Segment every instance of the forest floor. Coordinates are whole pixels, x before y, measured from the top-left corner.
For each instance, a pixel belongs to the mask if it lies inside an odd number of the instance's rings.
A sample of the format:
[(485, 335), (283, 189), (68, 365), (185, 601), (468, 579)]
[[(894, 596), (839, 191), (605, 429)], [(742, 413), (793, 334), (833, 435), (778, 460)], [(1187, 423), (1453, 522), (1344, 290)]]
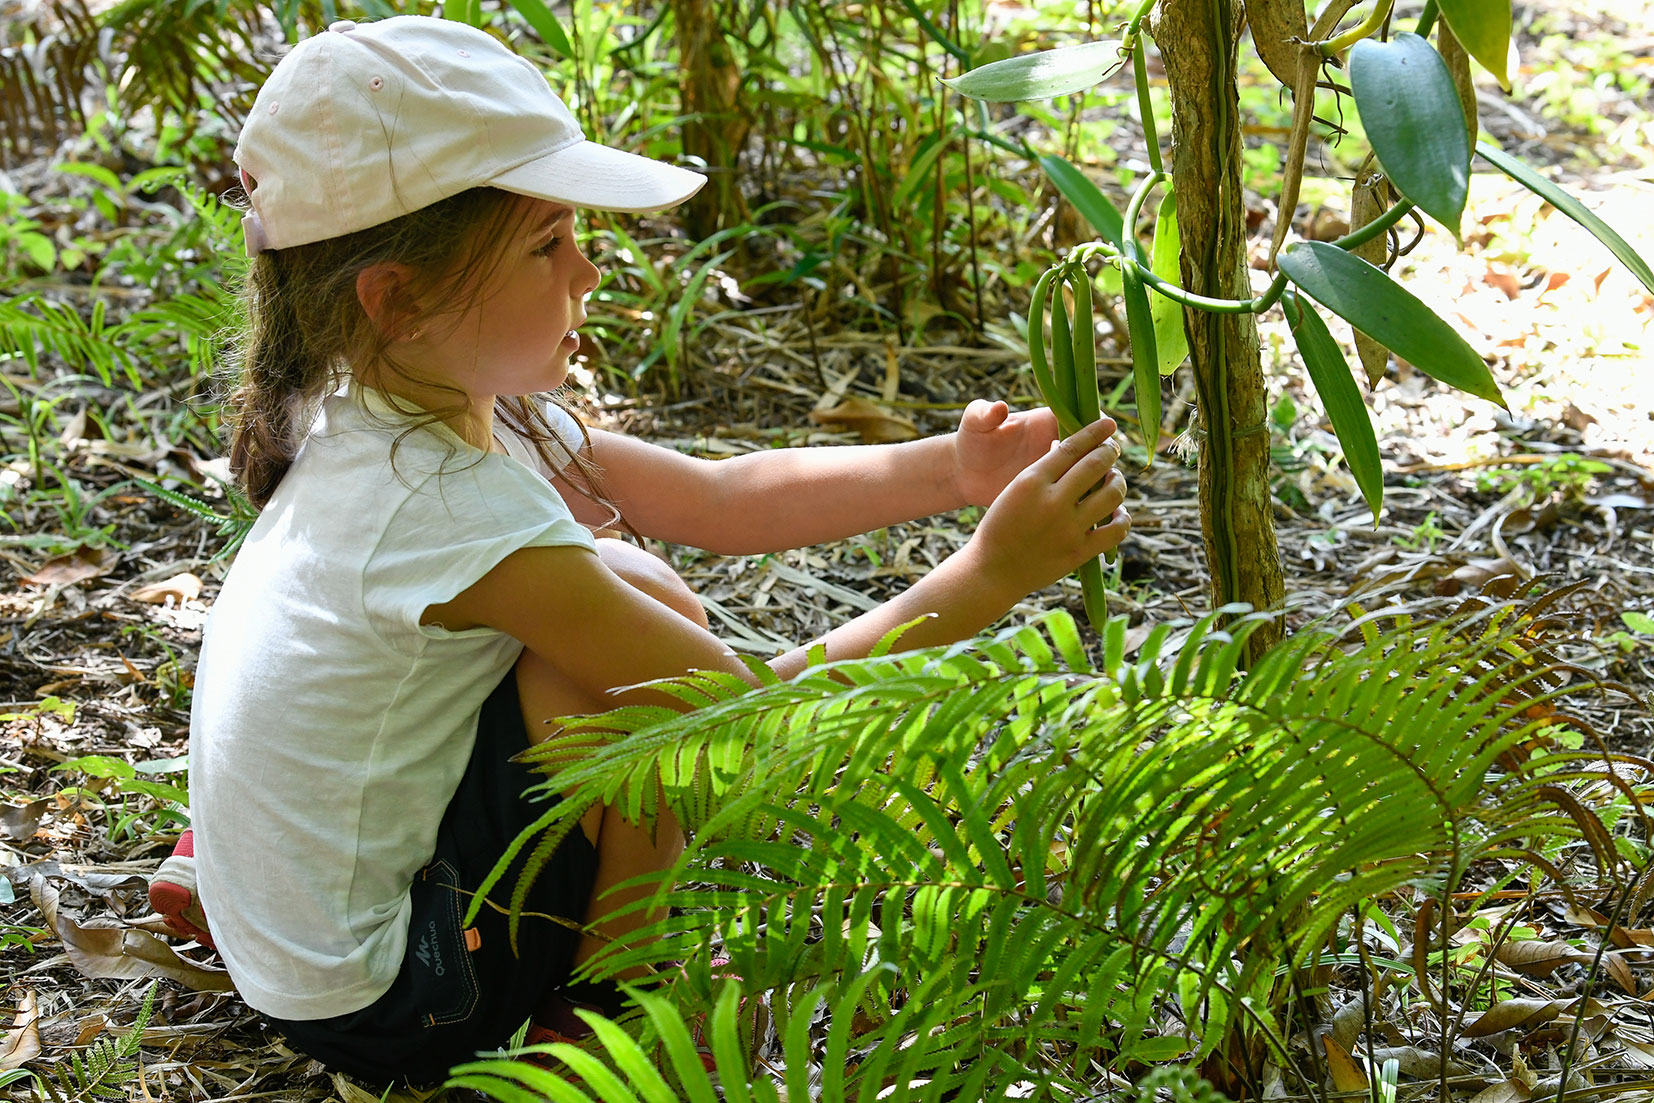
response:
[[(155, 977), (163, 978), (141, 1046), (141, 1081), (121, 1088), (133, 1099), (378, 1099), (290, 1050), (232, 992), (212, 953), (170, 938), (146, 915), (145, 884), (181, 827), (162, 799), (183, 777), (193, 660), (226, 563), (219, 529), (123, 482), (131, 475), (192, 486), (219, 463), (165, 438), (111, 440), (82, 412), (54, 426), (62, 465), (83, 487), (114, 492), (37, 519), (31, 536), (56, 536), (55, 555), (41, 539), (0, 542), (13, 577), (0, 590), (0, 943), (17, 1017), (0, 1045), (0, 1069), (62, 1070), (83, 1048), (124, 1031)], [(1352, 603), (1451, 601), (1509, 574), (1547, 589), (1579, 584), (1565, 601), (1569, 659), (1642, 695), (1654, 692), (1654, 625), (1621, 614), (1654, 614), (1654, 298), (1579, 227), (1501, 177), (1475, 176), (1463, 252), (1445, 234), (1429, 232), (1401, 266), (1411, 286), (1485, 353), (1511, 412), (1446, 390), (1401, 364), (1370, 399), (1385, 464), (1385, 509), (1375, 523), (1355, 487), (1278, 317), (1261, 326), (1277, 465), (1277, 522), (1294, 624), (1347, 616)], [(986, 325), (986, 340), (901, 347), (881, 333), (811, 333), (797, 308), (726, 317), (706, 330), (683, 392), (671, 402), (606, 394), (602, 375), (585, 372), (577, 396), (590, 422), (703, 456), (863, 439), (844, 415), (846, 399), (859, 398), (863, 434), (946, 432), (972, 397), (1033, 403), (1022, 339), (1007, 321)], [(813, 637), (904, 588), (969, 539), (974, 510), (820, 547), (749, 559), (661, 548), (701, 597), (717, 632), (739, 650), (763, 656)], [(1552, 41), (1532, 51), (1524, 93), (1506, 107), (1484, 105), (1483, 124), (1528, 161), (1550, 167), (1645, 256), (1654, 256), (1654, 128), (1647, 106), (1614, 101), (1596, 85), (1545, 80), (1576, 46)], [(1126, 455), (1134, 526), (1109, 591), (1110, 610), (1131, 617), (1133, 647), (1158, 623), (1186, 623), (1208, 603), (1196, 475), (1169, 438), (1151, 467), (1141, 449)], [(1653, 913), (1616, 930), (1608, 975), (1581, 1010), (1595, 1066), (1567, 1085), (1570, 1099), (1609, 1098), (1617, 1078), (1654, 1071)], [(1558, 1090), (1546, 1072), (1572, 1021), (1558, 1006), (1452, 1054), (1455, 1090), (1480, 1103), (1514, 1103)], [(1575, 1000), (1606, 922), (1559, 900), (1536, 905), (1524, 919), (1536, 939), (1565, 946), (1550, 968), (1510, 974), (1535, 1001)], [(1654, 755), (1654, 715), (1624, 695), (1581, 700), (1580, 712), (1618, 751)], [(1400, 1010), (1386, 1025), (1407, 1079), (1437, 1075)], [(1078, 587), (1068, 582), (1028, 598), (1013, 619), (1061, 606), (1081, 616)], [(1318, 236), (1336, 236), (1339, 208), (1333, 199), (1301, 219)], [(1626, 55), (1654, 78), (1654, 37), (1642, 37)], [(1167, 425), (1187, 422), (1187, 387), (1168, 406)], [(33, 477), (26, 458), (0, 471), (14, 487)], [(1103, 394), (1126, 375), (1116, 354)]]

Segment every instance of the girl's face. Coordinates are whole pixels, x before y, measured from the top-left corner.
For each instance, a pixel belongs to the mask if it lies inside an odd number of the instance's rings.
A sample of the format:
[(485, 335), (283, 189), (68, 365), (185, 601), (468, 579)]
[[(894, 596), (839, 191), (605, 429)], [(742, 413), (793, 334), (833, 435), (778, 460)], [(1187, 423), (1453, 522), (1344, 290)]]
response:
[(528, 200), (529, 209), (519, 231), (506, 238), (476, 302), (455, 318), (439, 318), (418, 343), (420, 357), (441, 379), (466, 391), (475, 401), (551, 390), (565, 380), (571, 356), (579, 350), (578, 327), (586, 321), (585, 298), (596, 288), (600, 273), (575, 243), (576, 211), (544, 200)]

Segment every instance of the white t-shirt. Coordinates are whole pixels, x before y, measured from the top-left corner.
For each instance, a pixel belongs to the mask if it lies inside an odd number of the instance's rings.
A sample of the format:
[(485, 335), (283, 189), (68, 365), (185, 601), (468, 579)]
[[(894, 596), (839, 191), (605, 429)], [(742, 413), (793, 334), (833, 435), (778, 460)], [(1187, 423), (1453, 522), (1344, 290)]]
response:
[[(418, 623), (428, 606), (451, 600), (518, 548), (595, 543), (540, 471), (527, 443), (500, 428), (509, 455), (479, 452), (439, 425), (403, 435), (406, 421), (376, 392), (361, 389), (328, 397), (311, 434), (242, 545), (211, 613), (200, 656), (192, 713), (191, 788), (200, 895), (222, 956), (246, 1003), (280, 1019), (307, 1020), (349, 1013), (370, 1004), (392, 984), (404, 957), (411, 879), (434, 851), (437, 828), (469, 759), (481, 704), (512, 668), (522, 649), (519, 640), (486, 627), (457, 632)], [(581, 440), (572, 419), (552, 408), (553, 427), (572, 450)]]

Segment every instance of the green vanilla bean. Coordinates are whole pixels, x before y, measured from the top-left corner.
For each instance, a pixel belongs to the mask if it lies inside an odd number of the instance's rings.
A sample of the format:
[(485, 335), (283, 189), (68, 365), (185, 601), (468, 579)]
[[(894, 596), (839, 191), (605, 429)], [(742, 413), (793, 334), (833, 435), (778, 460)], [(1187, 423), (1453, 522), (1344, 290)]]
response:
[(1152, 464), (1157, 449), (1161, 414), (1160, 377), (1158, 369), (1158, 354), (1152, 315), (1145, 288), (1136, 265), (1122, 265), (1123, 298), (1125, 302), (1134, 378), (1134, 390), (1143, 440), (1148, 453), (1148, 463)]
[(1096, 421), (1101, 416), (1096, 364), (1092, 282), (1090, 274), (1083, 265), (1077, 265), (1070, 274), (1070, 283), (1074, 296), (1074, 309), (1072, 333), (1072, 363), (1074, 379), (1074, 408), (1078, 421), (1083, 425)]
[(1051, 297), (1052, 325), (1051, 357), (1052, 361), (1055, 393), (1061, 397), (1065, 406), (1078, 416), (1078, 404), (1075, 397), (1075, 381), (1072, 336), (1066, 305), (1062, 292), (1063, 280), (1053, 281)]
[(1107, 592), (1103, 574), (1102, 560), (1098, 558), (1089, 560), (1078, 569), (1076, 574), (1081, 583), (1084, 608), (1087, 617), (1094, 629), (1101, 633), (1108, 616), (1106, 596)]
[(1045, 341), (1045, 314), (1050, 287), (1058, 279), (1058, 268), (1047, 269), (1037, 281), (1032, 293), (1027, 324), (1027, 337), (1031, 367), (1039, 390), (1047, 405), (1056, 414), (1061, 434), (1066, 437), (1077, 431), (1081, 426), (1067, 395), (1058, 388), (1047, 355)]

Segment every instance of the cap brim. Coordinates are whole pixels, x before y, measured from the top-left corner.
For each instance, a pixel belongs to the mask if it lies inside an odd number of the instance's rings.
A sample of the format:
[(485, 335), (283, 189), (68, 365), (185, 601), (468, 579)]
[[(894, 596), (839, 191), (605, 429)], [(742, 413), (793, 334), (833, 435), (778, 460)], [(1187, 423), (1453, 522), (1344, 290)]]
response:
[(590, 209), (628, 213), (646, 213), (669, 208), (685, 201), (705, 184), (706, 176), (659, 161), (583, 140), (574, 145), (499, 174), (485, 183), (512, 192)]

